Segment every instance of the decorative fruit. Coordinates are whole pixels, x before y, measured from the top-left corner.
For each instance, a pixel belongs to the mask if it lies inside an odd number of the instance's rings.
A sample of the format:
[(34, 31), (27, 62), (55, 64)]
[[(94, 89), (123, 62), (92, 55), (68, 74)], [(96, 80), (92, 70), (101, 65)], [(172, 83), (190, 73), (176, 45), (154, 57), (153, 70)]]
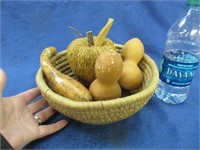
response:
[(139, 62), (142, 58), (144, 54), (144, 48), (143, 44), (140, 39), (136, 38), (133, 38), (131, 39), (124, 44), (122, 51), (122, 56), (123, 60), (131, 60), (135, 62), (137, 65)]
[(119, 84), (125, 89), (129, 89), (130, 90), (138, 88), (142, 83), (143, 79), (143, 75), (142, 72), (138, 66), (138, 64), (141, 60), (144, 54), (144, 47), (141, 41), (137, 38), (132, 38), (134, 39), (131, 39), (127, 42), (125, 44), (122, 50), (122, 57), (124, 62), (123, 63), (123, 70), (121, 76), (119, 80)]
[(121, 75), (123, 65), (123, 61), (121, 57), (117, 52), (113, 51), (108, 51), (110, 52), (105, 52), (98, 56), (98, 57), (95, 64), (95, 71), (97, 79), (94, 80), (90, 86), (89, 90), (94, 100), (107, 100), (121, 97), (121, 88), (119, 84), (118, 85), (118, 81)]
[(67, 49), (67, 55), (72, 71), (80, 78), (84, 80), (90, 84), (96, 77), (95, 76), (95, 72), (94, 68), (95, 62), (97, 58), (102, 52), (109, 51), (111, 50), (116, 51), (116, 49), (113, 42), (109, 39), (106, 39), (106, 37), (112, 25), (113, 21), (113, 19), (109, 19), (107, 23), (101, 31), (97, 37), (94, 37), (94, 45), (89, 44), (87, 38), (80, 38), (76, 39), (70, 43)]
[(87, 88), (86, 88), (80, 83), (76, 80), (67, 75), (61, 73), (54, 68), (50, 61), (51, 57), (55, 55), (56, 53), (56, 49), (53, 47), (49, 47), (45, 49), (44, 50), (41, 55), (40, 60), (42, 70), (46, 76), (48, 85), (52, 90), (58, 94), (76, 101), (91, 101), (92, 99), (91, 95), (88, 90)]

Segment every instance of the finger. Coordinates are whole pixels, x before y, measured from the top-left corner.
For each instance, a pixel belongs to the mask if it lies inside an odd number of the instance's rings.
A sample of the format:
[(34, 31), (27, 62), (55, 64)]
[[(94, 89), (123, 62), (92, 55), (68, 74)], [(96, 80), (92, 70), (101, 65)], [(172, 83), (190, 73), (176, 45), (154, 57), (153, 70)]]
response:
[(44, 98), (42, 98), (38, 100), (37, 101), (32, 103), (29, 105), (28, 104), (29, 110), (33, 113), (35, 113), (49, 104), (47, 102)]
[(66, 120), (61, 120), (53, 124), (49, 125), (45, 125), (39, 126), (39, 133), (38, 138), (41, 138), (45, 136), (49, 135), (58, 131), (65, 127), (68, 123), (68, 121)]
[(48, 119), (55, 114), (56, 111), (51, 107), (50, 106), (45, 109), (41, 111), (34, 115), (37, 115), (41, 121), (42, 122), (44, 122)]
[(33, 88), (24, 92), (20, 93), (21, 94), (15, 95), (21, 98), (26, 101), (26, 103), (30, 102), (31, 101), (37, 97), (41, 95), (40, 90), (36, 87), (37, 88)]
[(2, 95), (2, 93), (5, 86), (7, 80), (5, 72), (3, 71), (4, 70), (0, 68), (0, 98)]

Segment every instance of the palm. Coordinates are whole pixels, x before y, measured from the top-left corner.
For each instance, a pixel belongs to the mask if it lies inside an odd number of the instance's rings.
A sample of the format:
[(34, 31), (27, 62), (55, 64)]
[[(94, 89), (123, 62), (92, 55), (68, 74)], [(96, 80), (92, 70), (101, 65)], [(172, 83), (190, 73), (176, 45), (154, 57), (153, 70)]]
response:
[[(38, 124), (35, 119), (34, 120), (33, 114), (37, 114), (42, 122), (46, 121), (47, 119), (55, 113), (55, 110), (50, 107), (48, 107), (47, 106), (47, 102), (42, 98), (34, 102), (30, 103), (33, 100), (39, 96), (40, 96), (40, 93), (38, 89), (39, 88), (35, 88), (19, 94), (11, 97), (2, 97), (0, 96), (0, 128), (1, 134), (3, 134), (5, 138), (9, 139), (9, 143), (15, 148), (21, 148), (30, 142), (34, 140), (45, 136), (53, 133), (59, 130), (64, 127), (67, 123), (65, 120), (57, 121), (59, 122), (49, 125), (44, 125), (38, 126)], [(2, 82), (2, 78), (0, 78), (0, 85), (4, 84), (5, 81)], [(0, 94), (2, 91), (3, 87), (0, 86)], [(45, 107), (47, 107), (46, 109), (40, 110)]]
[[(5, 122), (4, 126), (8, 128), (5, 129), (9, 129), (6, 131), (12, 136), (14, 132), (14, 134), (16, 140), (20, 140), (24, 138), (29, 141), (36, 138), (39, 130), (39, 126), (38, 125), (34, 119), (32, 113), (28, 108), (25, 102), (21, 99), (13, 98), (14, 99), (8, 98), (3, 98), (3, 101), (7, 107), (6, 110), (4, 108), (4, 114), (12, 121), (8, 122)], [(21, 143), (19, 142), (15, 141), (17, 142), (15, 143)], [(27, 137), (30, 136), (32, 137)]]

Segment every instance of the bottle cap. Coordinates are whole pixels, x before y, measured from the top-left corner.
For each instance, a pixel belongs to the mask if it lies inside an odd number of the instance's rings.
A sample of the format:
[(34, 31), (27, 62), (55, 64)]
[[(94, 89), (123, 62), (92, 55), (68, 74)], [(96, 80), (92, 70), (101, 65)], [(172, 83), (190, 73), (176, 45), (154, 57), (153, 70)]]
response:
[(200, 5), (200, 0), (187, 0), (187, 4), (190, 5)]

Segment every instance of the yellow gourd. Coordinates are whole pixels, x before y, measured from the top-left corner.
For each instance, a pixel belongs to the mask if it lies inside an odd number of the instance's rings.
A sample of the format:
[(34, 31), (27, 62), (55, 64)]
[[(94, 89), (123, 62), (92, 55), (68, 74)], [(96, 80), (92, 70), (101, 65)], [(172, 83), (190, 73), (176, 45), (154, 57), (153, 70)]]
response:
[(124, 88), (125, 89), (132, 90), (137, 88), (141, 85), (143, 80), (143, 76), (142, 72), (138, 66), (138, 64), (141, 60), (144, 54), (144, 47), (142, 42), (137, 38), (133, 38), (131, 39), (125, 43), (121, 54), (124, 62), (123, 63), (123, 70), (120, 78), (119, 81), (120, 86)]
[(123, 61), (121, 57), (117, 52), (113, 51), (107, 51), (109, 52), (104, 52), (100, 55), (97, 58), (95, 64), (95, 73), (97, 78), (93, 81), (89, 88), (89, 90), (94, 100), (106, 100), (113, 99), (121, 97), (121, 88), (119, 84), (118, 85), (118, 81), (121, 75), (123, 65)]
[(56, 48), (52, 47), (49, 47), (45, 48), (40, 57), (40, 61), (42, 69), (42, 70), (46, 76), (47, 82), (49, 86), (52, 90), (58, 94), (67, 98), (69, 98), (76, 101), (92, 101), (92, 97), (88, 89), (82, 84), (76, 80), (71, 77), (60, 72), (53, 66), (51, 62), (51, 58), (55, 55), (56, 55)]

